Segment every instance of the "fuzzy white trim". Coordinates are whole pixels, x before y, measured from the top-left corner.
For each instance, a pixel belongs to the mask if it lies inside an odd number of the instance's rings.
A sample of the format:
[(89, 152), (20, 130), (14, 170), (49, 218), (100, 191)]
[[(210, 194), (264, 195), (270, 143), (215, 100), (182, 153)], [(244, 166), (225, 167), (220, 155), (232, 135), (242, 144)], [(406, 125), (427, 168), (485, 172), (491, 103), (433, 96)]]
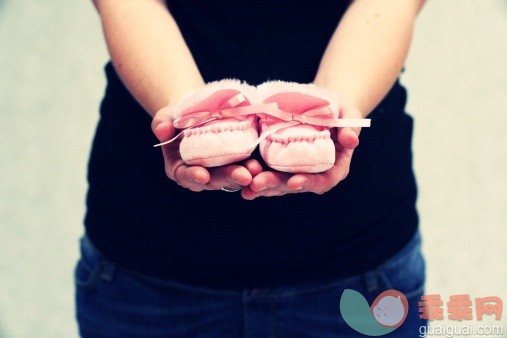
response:
[(310, 83), (305, 84), (293, 82), (289, 82), (278, 80), (264, 82), (257, 86), (257, 100), (261, 102), (274, 95), (279, 93), (294, 92), (314, 96), (329, 101), (331, 109), (334, 111), (339, 111), (339, 99), (335, 92), (329, 89)]
[(209, 82), (204, 86), (192, 92), (186, 93), (177, 104), (173, 106), (172, 112), (173, 118), (178, 118), (182, 112), (196, 104), (207, 98), (219, 90), (223, 90), (232, 89), (241, 92), (251, 103), (254, 99), (255, 93), (255, 87), (251, 86), (246, 83), (236, 79), (225, 79), (217, 81)]

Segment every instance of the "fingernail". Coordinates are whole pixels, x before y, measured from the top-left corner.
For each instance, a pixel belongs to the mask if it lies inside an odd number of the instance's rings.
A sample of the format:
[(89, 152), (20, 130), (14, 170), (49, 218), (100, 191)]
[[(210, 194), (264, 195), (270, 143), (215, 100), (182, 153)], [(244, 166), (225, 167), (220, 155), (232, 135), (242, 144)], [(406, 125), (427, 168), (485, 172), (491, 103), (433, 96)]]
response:
[(200, 184), (205, 184), (205, 182), (202, 182), (200, 181), (196, 178), (194, 178), (194, 182)]
[(294, 191), (298, 191), (303, 190), (304, 186), (299, 186), (295, 188)]
[(156, 126), (156, 130), (162, 129), (167, 127), (169, 124), (166, 122), (161, 122)]

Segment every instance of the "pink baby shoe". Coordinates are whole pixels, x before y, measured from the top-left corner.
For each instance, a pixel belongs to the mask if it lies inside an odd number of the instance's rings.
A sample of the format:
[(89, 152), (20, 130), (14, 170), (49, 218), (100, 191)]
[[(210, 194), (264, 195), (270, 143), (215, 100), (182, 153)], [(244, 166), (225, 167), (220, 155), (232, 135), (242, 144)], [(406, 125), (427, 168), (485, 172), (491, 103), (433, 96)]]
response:
[(278, 109), (268, 109), (259, 114), (260, 136), (258, 141), (261, 156), (268, 166), (279, 171), (294, 173), (316, 173), (326, 171), (334, 165), (335, 159), (335, 144), (331, 137), (330, 128), (335, 127), (367, 127), (370, 123), (370, 119), (339, 119), (340, 108), (338, 99), (333, 91), (313, 85), (279, 81), (270, 81), (258, 86), (258, 99), (264, 104), (277, 103)]
[(257, 112), (259, 112), (258, 108), (252, 106), (248, 97), (255, 91), (255, 87), (250, 86), (239, 81), (228, 79), (209, 83), (200, 89), (183, 97), (180, 102), (175, 105), (172, 110), (173, 123), (174, 127), (183, 131), (171, 140), (157, 145), (167, 144), (173, 141), (183, 134), (180, 146), (180, 153), (183, 160), (186, 164), (210, 167), (225, 165), (248, 158), (254, 149), (258, 138)]

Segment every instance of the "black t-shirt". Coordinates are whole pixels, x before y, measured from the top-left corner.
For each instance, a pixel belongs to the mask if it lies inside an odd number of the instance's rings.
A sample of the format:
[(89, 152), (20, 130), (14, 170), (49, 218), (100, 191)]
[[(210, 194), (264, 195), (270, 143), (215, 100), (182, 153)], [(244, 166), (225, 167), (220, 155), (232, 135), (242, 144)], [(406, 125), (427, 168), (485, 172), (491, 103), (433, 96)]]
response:
[[(88, 235), (102, 253), (125, 268), (143, 273), (190, 283), (220, 288), (264, 287), (324, 280), (352, 275), (373, 268), (394, 254), (405, 245), (417, 229), (416, 190), (411, 154), (412, 120), (405, 112), (406, 90), (397, 82), (384, 100), (370, 115), (372, 127), (362, 129), (359, 146), (355, 151), (348, 177), (324, 195), (305, 193), (245, 201), (239, 194), (219, 191), (190, 192), (166, 178), (161, 150), (152, 146), (158, 142), (150, 130), (151, 119), (124, 87), (110, 63), (105, 68), (108, 82), (89, 162), (87, 209), (85, 224)], [(313, 80), (325, 48), (347, 6), (349, 1), (263, 1), (259, 0), (231, 1), (180, 0), (168, 2), (168, 6), (179, 26), (205, 81), (233, 78), (241, 79), (253, 85), (275, 79), (307, 83)]]

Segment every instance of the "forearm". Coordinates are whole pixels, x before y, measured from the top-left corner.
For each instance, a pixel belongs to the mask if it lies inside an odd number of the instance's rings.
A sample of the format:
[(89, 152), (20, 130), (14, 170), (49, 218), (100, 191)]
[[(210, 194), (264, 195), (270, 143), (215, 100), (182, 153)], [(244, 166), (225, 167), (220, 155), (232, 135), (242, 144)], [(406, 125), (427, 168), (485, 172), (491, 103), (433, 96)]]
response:
[(204, 84), (202, 78), (190, 52), (175, 22), (166, 7), (163, 0), (95, 0), (94, 3), (100, 15), (107, 46), (114, 66), (122, 80), (131, 93), (152, 117), (160, 108), (176, 102), (186, 92), (196, 89)]
[(364, 116), (368, 115), (385, 96), (398, 77), (407, 55), (412, 35), (415, 18), (425, 0), (354, 0), (344, 16), (334, 34), (323, 57), (315, 79), (316, 84), (332, 89), (339, 95), (344, 103), (357, 107)]

